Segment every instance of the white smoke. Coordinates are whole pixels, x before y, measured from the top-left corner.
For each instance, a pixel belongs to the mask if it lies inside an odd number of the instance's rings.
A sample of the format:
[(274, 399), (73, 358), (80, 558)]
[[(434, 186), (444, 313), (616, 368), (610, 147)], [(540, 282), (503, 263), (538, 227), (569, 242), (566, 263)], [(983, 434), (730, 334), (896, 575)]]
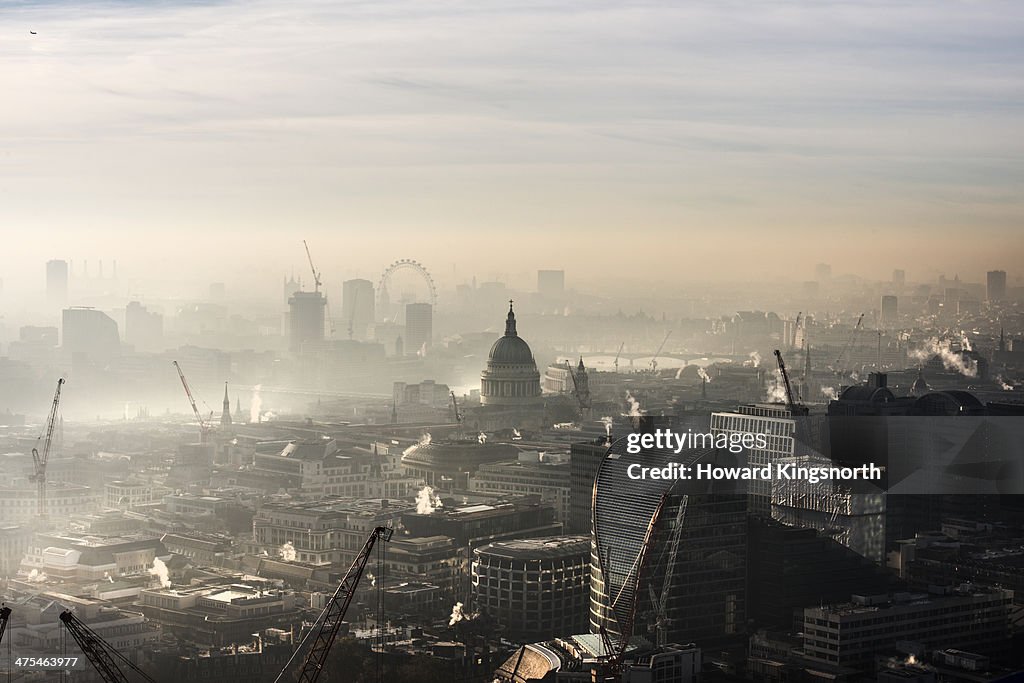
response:
[(40, 572), (36, 569), (32, 569), (27, 578), (28, 581), (36, 583), (41, 583), (47, 581), (47, 576), (44, 572)]
[(295, 561), (297, 558), (297, 554), (296, 550), (291, 542), (286, 542), (279, 548), (279, 554), (282, 560), (289, 562)]
[(372, 572), (368, 572), (367, 575), (367, 579), (369, 579), (371, 587), (375, 587), (376, 585), (376, 578)]
[(972, 351), (973, 349), (972, 345), (965, 331), (961, 331), (960, 334), (961, 348), (965, 351)]
[(415, 499), (416, 503), (416, 510), (417, 514), (430, 514), (436, 509), (443, 507), (440, 497), (435, 494), (434, 489), (430, 486), (424, 486), (417, 494)]
[(703, 367), (698, 367), (698, 376), (707, 383), (711, 383), (711, 378)]
[(260, 395), (261, 385), (257, 384), (254, 388), (250, 402), (249, 417), (249, 421), (252, 423), (259, 423), (260, 419), (262, 404), (262, 400)]
[(610, 438), (613, 425), (613, 418), (609, 416), (600, 418), (605, 428), (606, 433), (606, 437)]
[(486, 443), (487, 439), (487, 437), (485, 433), (484, 432), (480, 432), (477, 437), (478, 443), (482, 444)]
[(159, 557), (154, 558), (153, 567), (148, 570), (148, 574), (155, 576), (159, 579), (161, 587), (165, 588), (169, 588), (171, 584), (168, 567), (166, 565)]
[(835, 388), (828, 386), (822, 386), (821, 389), (821, 394), (829, 400), (838, 400), (838, 394)]
[(784, 381), (781, 371), (777, 369), (770, 374), (765, 386), (766, 390), (766, 401), (772, 403), (787, 403), (787, 396)]
[(453, 626), (458, 622), (471, 620), (477, 616), (477, 613), (467, 614), (464, 610), (464, 604), (461, 602), (456, 602), (452, 609), (449, 622), (449, 626)]
[(642, 417), (642, 411), (639, 403), (628, 390), (625, 393), (625, 399), (629, 405), (629, 412), (625, 414), (630, 417)]
[(1010, 384), (1007, 383), (1001, 375), (997, 375), (995, 379), (996, 383), (1000, 386), (1002, 390), (1007, 391), (1013, 391), (1014, 387)]
[(418, 442), (418, 445), (423, 446), (431, 444), (431, 435), (428, 431), (427, 433), (422, 434)]
[(685, 367), (685, 363), (684, 365), (680, 367), (677, 371), (675, 375), (675, 379), (677, 380), (681, 378), (682, 373)]
[[(962, 353), (951, 351), (951, 342), (947, 340), (940, 340), (936, 337), (932, 337), (923, 344), (920, 348), (912, 350), (908, 353), (909, 357), (923, 363), (935, 357), (939, 358), (947, 370), (955, 371), (967, 377), (976, 377), (978, 373), (978, 364), (976, 360), (966, 356)], [(969, 351), (969, 341), (964, 334), (961, 344), (966, 343), (965, 351)]]
[(518, 440), (522, 438), (521, 432), (516, 428), (512, 428), (513, 436), (513, 440)]
[(742, 364), (746, 367), (752, 367), (757, 368), (761, 365), (762, 358), (758, 351), (754, 350), (748, 354), (749, 359)]

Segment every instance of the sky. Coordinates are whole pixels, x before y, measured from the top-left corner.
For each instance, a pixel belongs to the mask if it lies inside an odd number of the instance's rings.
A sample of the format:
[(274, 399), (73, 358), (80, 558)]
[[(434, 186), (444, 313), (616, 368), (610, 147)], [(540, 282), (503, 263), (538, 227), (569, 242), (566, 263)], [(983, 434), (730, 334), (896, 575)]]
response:
[(397, 258), (415, 258), (452, 277), (521, 277), (537, 268), (562, 267), (585, 278), (616, 272), (679, 279), (811, 278), (815, 262), (883, 278), (900, 266), (916, 281), (956, 272), (976, 280), (993, 267), (1014, 271), (1024, 253), (1024, 3), (1009, 1), (862, 0), (637, 2), (602, 0), (584, 2), (457, 0), (259, 0), (216, 2), (5, 2), (0, 7), (0, 270), (7, 281), (42, 277), (42, 262), (49, 258), (118, 259), (122, 272), (156, 277), (275, 274), (306, 265), (301, 239), (309, 239), (324, 271), (339, 277), (370, 276)]

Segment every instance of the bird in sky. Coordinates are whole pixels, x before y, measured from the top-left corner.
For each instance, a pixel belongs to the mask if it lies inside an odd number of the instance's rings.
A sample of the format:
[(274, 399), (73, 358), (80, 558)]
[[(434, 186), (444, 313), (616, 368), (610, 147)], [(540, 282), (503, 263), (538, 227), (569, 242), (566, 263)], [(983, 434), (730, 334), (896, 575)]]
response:
[(37, 35), (37, 32), (35, 31), (30, 30), (30, 34), (35, 35)]

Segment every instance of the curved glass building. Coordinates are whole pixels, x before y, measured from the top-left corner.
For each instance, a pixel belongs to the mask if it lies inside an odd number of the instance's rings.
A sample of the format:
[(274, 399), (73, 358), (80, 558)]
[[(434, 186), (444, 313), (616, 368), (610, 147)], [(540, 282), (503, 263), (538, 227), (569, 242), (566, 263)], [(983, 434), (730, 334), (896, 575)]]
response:
[(687, 449), (677, 454), (669, 450), (647, 450), (637, 455), (626, 453), (627, 440), (622, 438), (611, 446), (599, 469), (593, 489), (593, 527), (591, 555), (590, 631), (605, 634), (614, 646), (638, 635), (658, 644), (694, 642), (704, 646), (743, 632), (745, 613), (747, 503), (745, 491), (737, 490), (733, 481), (724, 486), (703, 481), (675, 479), (631, 479), (629, 465), (661, 469), (672, 463), (693, 467), (700, 463), (736, 464), (732, 455), (709, 448)]

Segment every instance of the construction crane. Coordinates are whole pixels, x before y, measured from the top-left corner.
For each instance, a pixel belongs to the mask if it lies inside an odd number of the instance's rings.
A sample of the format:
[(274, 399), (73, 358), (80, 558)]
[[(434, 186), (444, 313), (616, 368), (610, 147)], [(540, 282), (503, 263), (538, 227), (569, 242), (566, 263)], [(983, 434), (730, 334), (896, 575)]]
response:
[(0, 644), (2, 644), (4, 635), (8, 625), (12, 612), (11, 608), (6, 607), (6, 605), (0, 605)]
[(208, 440), (208, 435), (212, 428), (210, 424), (204, 419), (200, 413), (186, 378), (178, 362), (176, 360), (172, 362), (176, 369), (185, 392), (200, 428), (200, 443), (205, 444)]
[(319, 293), (322, 282), (320, 277), (321, 273), (315, 268), (309, 247), (307, 242), (304, 239), (303, 242), (314, 280), (315, 287), (315, 291)]
[(661, 353), (672, 331), (670, 329), (666, 334), (664, 338), (651, 360), (650, 363), (651, 372), (656, 374), (657, 368), (657, 358)]
[(32, 452), (34, 471), (30, 478), (37, 483), (37, 514), (40, 519), (45, 519), (47, 515), (46, 508), (46, 473), (48, 458), (57, 417), (62, 386), (65, 380), (59, 377), (47, 422), (45, 438), (41, 455), (37, 448), (33, 447)]
[(619, 358), (624, 347), (624, 340), (620, 345), (619, 349), (616, 353), (613, 363), (615, 372), (618, 373), (619, 365)]
[(132, 680), (121, 667), (127, 667), (127, 670), (135, 673), (138, 679), (151, 683), (155, 683), (154, 679), (148, 675), (126, 657), (115, 649), (98, 634), (81, 621), (70, 611), (63, 611), (59, 618), (105, 683), (128, 683)]
[(456, 422), (459, 426), (461, 428), (463, 421), (463, 416), (459, 408), (456, 397), (454, 391), (450, 391), (451, 399), (454, 415)]
[[(316, 270), (307, 241), (303, 240), (304, 245), (308, 260), (314, 280), (315, 292), (319, 294), (322, 284), (321, 271)], [(330, 335), (333, 336), (335, 331), (335, 326), (330, 312), (329, 303), (325, 295), (324, 299), (325, 305), (325, 311), (330, 331)], [(352, 322), (350, 319), (349, 326), (349, 337), (351, 338), (353, 333)]]
[[(277, 677), (274, 683), (283, 683), (294, 680), (300, 683), (315, 683), (324, 669), (325, 662), (349, 607), (372, 550), (377, 541), (389, 542), (393, 533), (393, 528), (389, 526), (380, 526), (373, 529), (362, 548), (357, 555), (344, 578), (318, 618), (319, 627), (314, 634), (312, 630), (298, 647)], [(308, 640), (312, 642), (297, 678), (290, 675), (289, 670), (292, 662), (306, 645)]]
[(808, 411), (806, 407), (796, 400), (794, 394), (781, 352), (777, 348), (774, 352), (776, 357), (780, 373), (784, 381), (787, 408), (794, 414), (806, 415)]
[(835, 367), (837, 372), (841, 374), (845, 373), (845, 366), (841, 364), (845, 355), (851, 350), (857, 339), (862, 328), (864, 313), (861, 313), (858, 319), (850, 338), (844, 346), (836, 360)]

